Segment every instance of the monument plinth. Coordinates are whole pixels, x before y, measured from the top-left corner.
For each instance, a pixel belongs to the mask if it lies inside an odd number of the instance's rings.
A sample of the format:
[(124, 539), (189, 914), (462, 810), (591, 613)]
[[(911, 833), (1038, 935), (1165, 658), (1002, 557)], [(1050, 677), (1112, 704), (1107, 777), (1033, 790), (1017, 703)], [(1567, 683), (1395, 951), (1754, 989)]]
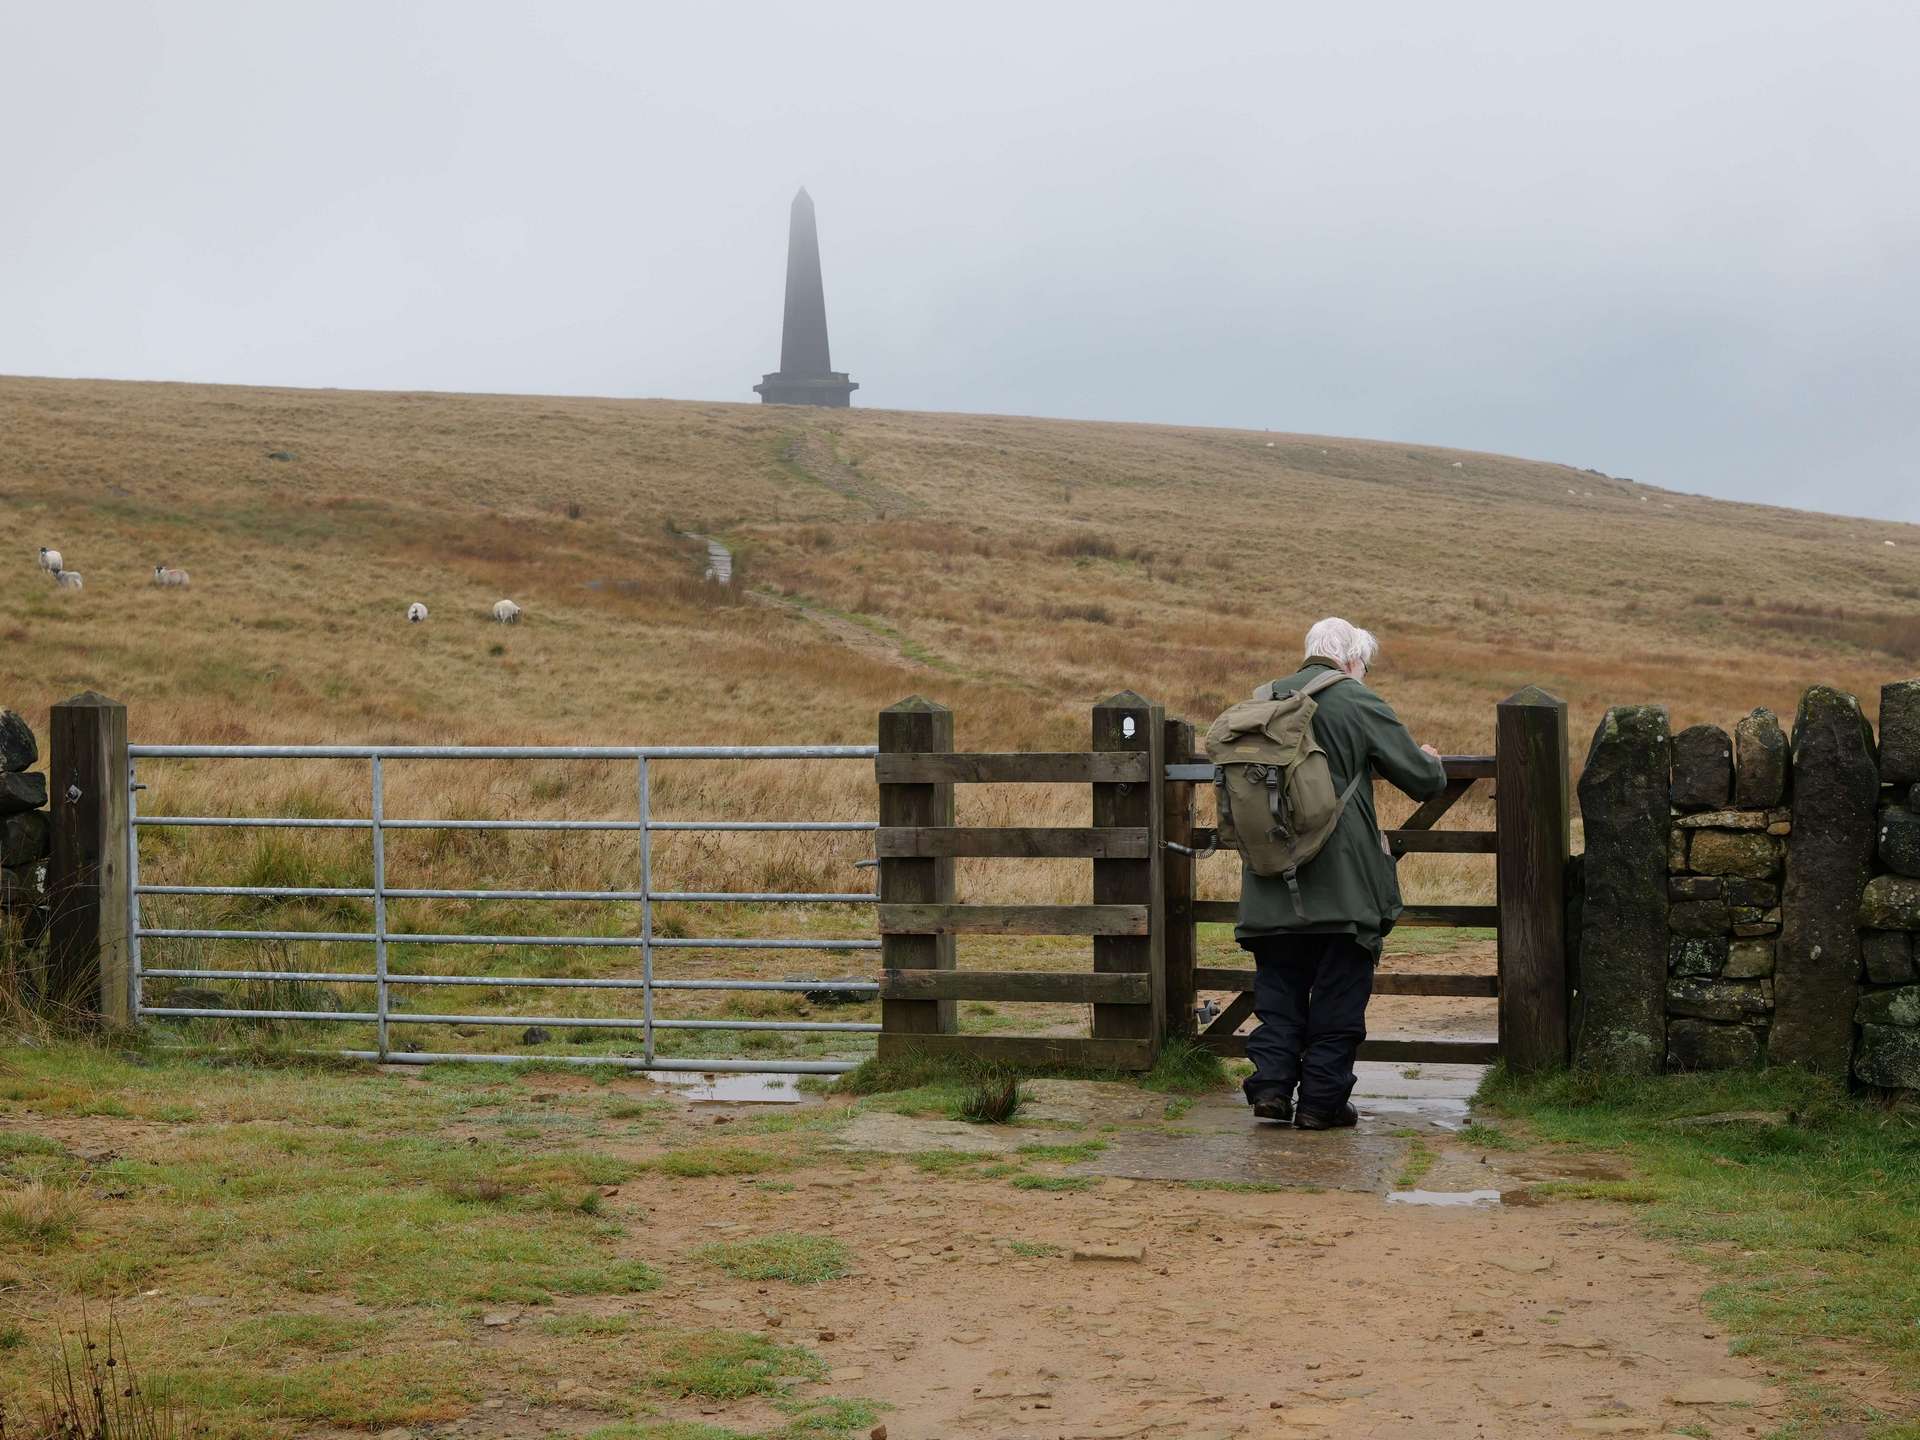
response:
[(848, 408), (852, 391), (860, 387), (845, 374), (831, 369), (817, 231), (813, 202), (803, 187), (792, 202), (786, 280), (781, 367), (752, 388), (767, 403)]

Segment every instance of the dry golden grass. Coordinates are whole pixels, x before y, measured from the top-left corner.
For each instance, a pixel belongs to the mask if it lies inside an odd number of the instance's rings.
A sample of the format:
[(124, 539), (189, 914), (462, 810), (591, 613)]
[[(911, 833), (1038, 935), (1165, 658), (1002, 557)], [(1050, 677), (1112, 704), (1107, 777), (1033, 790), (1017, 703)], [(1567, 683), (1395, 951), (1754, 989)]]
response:
[[(1576, 761), (1606, 704), (1658, 699), (1680, 725), (1792, 705), (1806, 683), (1829, 680), (1873, 700), (1882, 681), (1920, 669), (1920, 528), (1711, 501), (1547, 463), (1413, 445), (1155, 426), (671, 402), (334, 392), (0, 379), (0, 529), (13, 546), (0, 580), (0, 698), (43, 729), (48, 704), (87, 687), (127, 701), (134, 738), (146, 742), (851, 743), (870, 741), (878, 708), (916, 691), (954, 707), (964, 748), (1069, 748), (1083, 742), (1093, 702), (1130, 687), (1201, 723), (1260, 680), (1292, 668), (1307, 623), (1340, 612), (1383, 636), (1377, 683), (1420, 737), (1456, 753), (1490, 750), (1494, 702), (1530, 682), (1569, 700)], [(389, 814), (627, 816), (635, 777), (623, 765), (395, 765)], [(862, 764), (660, 765), (656, 813), (669, 818), (870, 818), (874, 801)], [(444, 835), (395, 837), (399, 884), (632, 885), (638, 877), (632, 840)], [(365, 768), (342, 764), (149, 763), (144, 810), (364, 815)], [(688, 889), (860, 889), (862, 840), (662, 836), (659, 882)], [(293, 850), (255, 835), (147, 832), (148, 879), (284, 874), (351, 876), (364, 862), (361, 837), (323, 834)], [(969, 898), (1085, 899), (1085, 865), (964, 863)], [(1085, 823), (1085, 791), (997, 788), (962, 792), (967, 823)], [(1402, 870), (1411, 896), (1438, 901), (1484, 897), (1491, 865), (1481, 858), (1415, 857)], [(704, 551), (684, 530), (724, 536), (741, 559), (741, 594), (699, 583)], [(459, 902), (419, 902), (401, 918), (417, 929), (481, 926)], [(32, 561), (38, 544), (61, 548), (87, 589), (57, 593)], [(191, 589), (160, 592), (148, 580), (156, 563), (190, 569)], [(492, 625), (487, 609), (504, 594), (526, 607), (520, 627)], [(1230, 894), (1231, 870), (1214, 860), (1202, 885)], [(718, 933), (708, 915), (690, 914), (684, 934)], [(402, 619), (416, 598), (433, 611), (421, 627)], [(844, 914), (813, 917), (814, 934), (848, 924)], [(1484, 822), (1484, 800), (1455, 823)]]

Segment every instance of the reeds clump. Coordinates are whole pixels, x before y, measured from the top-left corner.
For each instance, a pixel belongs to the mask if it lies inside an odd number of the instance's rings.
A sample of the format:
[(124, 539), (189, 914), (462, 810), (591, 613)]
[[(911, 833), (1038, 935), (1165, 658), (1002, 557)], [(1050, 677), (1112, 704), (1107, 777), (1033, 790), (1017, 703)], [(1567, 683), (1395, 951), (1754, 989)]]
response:
[(103, 1336), (97, 1338), (84, 1316), (78, 1337), (58, 1336), (59, 1353), (50, 1366), (47, 1397), (35, 1413), (12, 1412), (0, 1402), (0, 1440), (186, 1440), (203, 1432), (174, 1401), (157, 1395), (136, 1376), (119, 1323), (110, 1316)]

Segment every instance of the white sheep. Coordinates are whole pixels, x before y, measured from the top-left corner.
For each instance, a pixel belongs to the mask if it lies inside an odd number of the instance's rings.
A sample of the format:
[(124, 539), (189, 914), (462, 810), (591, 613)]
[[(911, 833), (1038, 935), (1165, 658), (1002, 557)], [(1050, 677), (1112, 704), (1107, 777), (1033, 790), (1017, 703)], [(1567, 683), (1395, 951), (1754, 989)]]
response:
[(64, 563), (62, 555), (59, 551), (43, 546), (39, 548), (38, 564), (44, 569), (54, 574), (60, 573), (63, 569)]
[(427, 620), (429, 613), (428, 609), (423, 603), (415, 602), (409, 605), (406, 611), (406, 618), (411, 623), (417, 624)]
[(491, 612), (494, 620), (503, 624), (519, 623), (522, 612), (521, 607), (509, 599), (503, 598), (495, 603)]
[(157, 565), (154, 572), (154, 585), (166, 588), (186, 588), (190, 581), (189, 573), (183, 569)]
[(66, 589), (79, 590), (84, 588), (83, 576), (78, 572), (70, 571), (62, 569), (53, 573), (53, 577), (58, 587)]

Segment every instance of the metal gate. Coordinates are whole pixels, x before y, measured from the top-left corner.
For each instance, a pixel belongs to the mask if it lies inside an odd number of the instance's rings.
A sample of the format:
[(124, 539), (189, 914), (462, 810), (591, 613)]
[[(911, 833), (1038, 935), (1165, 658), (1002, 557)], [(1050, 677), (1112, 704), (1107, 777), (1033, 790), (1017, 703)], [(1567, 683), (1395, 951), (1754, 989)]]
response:
[[(852, 1036), (878, 1033), (880, 1024), (803, 1019), (675, 1018), (655, 1014), (655, 995), (678, 991), (827, 992), (850, 996), (878, 996), (876, 980), (663, 977), (655, 974), (660, 951), (878, 952), (870, 921), (854, 936), (696, 937), (656, 933), (656, 906), (665, 903), (871, 907), (877, 897), (869, 892), (662, 891), (654, 887), (654, 836), (666, 832), (873, 832), (870, 820), (661, 820), (653, 815), (654, 768), (663, 762), (873, 760), (873, 746), (577, 746), (129, 745), (129, 852), (131, 1005), (135, 1018), (274, 1020), (373, 1025), (375, 1048), (343, 1050), (348, 1056), (390, 1062), (537, 1060), (658, 1070), (839, 1073), (858, 1063), (858, 1056), (818, 1059), (678, 1058), (657, 1053), (659, 1032), (698, 1030), (825, 1032)], [(398, 817), (387, 814), (387, 767), (411, 761), (558, 760), (632, 762), (635, 801), (630, 816), (591, 819)], [(627, 889), (432, 888), (388, 884), (387, 837), (420, 831), (631, 832), (633, 885)], [(141, 879), (140, 836), (160, 827), (360, 831), (369, 837), (370, 885), (149, 884)], [(367, 817), (138, 814), (140, 766), (160, 760), (334, 760), (367, 762)], [(389, 903), (417, 900), (536, 901), (638, 904), (637, 933), (586, 935), (417, 932), (389, 925)], [(300, 930), (148, 925), (142, 903), (159, 896), (366, 901), (371, 911), (368, 929)], [(426, 945), (561, 947), (639, 952), (638, 975), (581, 976), (428, 974), (395, 961), (395, 952)], [(391, 1042), (394, 1027), (434, 1024), (465, 1027), (507, 1025), (639, 1032), (638, 1055), (571, 1055), (411, 1050)], [(404, 1000), (420, 987), (451, 986), (641, 992), (641, 1013), (634, 1015), (453, 1014), (409, 1009)], [(345, 971), (146, 964), (145, 942), (180, 941), (370, 945), (372, 969)], [(148, 1003), (147, 981), (240, 981), (371, 986), (374, 1008), (349, 1010)]]

